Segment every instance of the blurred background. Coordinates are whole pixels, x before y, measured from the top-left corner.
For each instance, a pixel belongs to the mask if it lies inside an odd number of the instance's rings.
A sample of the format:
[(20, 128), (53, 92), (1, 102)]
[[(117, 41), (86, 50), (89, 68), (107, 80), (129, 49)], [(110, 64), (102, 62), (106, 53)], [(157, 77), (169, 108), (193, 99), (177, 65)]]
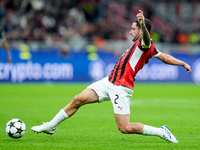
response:
[(6, 54), (2, 47), (0, 51), (0, 82), (35, 82), (39, 81), (64, 82), (85, 82), (96, 81), (109, 74), (117, 59), (133, 42), (129, 33), (132, 22), (139, 10), (143, 11), (146, 18), (150, 19), (152, 24), (152, 29), (151, 36), (157, 48), (164, 53), (168, 53), (188, 63), (192, 66), (192, 73), (188, 75), (182, 67), (165, 65), (154, 58), (147, 64), (137, 76), (136, 81), (141, 82), (193, 82), (200, 84), (200, 1), (192, 0), (96, 0), (58, 0), (54, 1), (48, 0), (0, 0), (0, 26), (6, 32), (6, 36), (11, 51), (12, 59), (12, 63), (6, 63)]

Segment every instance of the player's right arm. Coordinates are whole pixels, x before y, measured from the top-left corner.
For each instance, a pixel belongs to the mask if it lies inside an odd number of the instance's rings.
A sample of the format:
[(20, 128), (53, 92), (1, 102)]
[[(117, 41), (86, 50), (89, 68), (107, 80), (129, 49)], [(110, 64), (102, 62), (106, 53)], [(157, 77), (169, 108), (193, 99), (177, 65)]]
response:
[(186, 70), (187, 72), (191, 72), (191, 68), (190, 65), (189, 65), (183, 61), (180, 60), (175, 58), (172, 56), (168, 54), (161, 53), (160, 55), (155, 58), (157, 58), (163, 62), (167, 64), (174, 65), (183, 66)]
[(145, 23), (145, 19), (142, 11), (140, 9), (139, 12), (137, 15), (138, 23), (139, 21), (142, 32), (142, 39), (143, 37), (142, 41), (142, 45), (146, 48), (150, 48), (151, 46), (151, 42), (150, 35), (146, 27)]

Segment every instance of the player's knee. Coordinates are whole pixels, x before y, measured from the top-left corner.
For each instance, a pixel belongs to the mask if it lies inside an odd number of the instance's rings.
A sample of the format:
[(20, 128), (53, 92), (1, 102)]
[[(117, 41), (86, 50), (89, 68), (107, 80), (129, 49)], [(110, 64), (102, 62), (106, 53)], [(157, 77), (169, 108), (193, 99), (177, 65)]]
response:
[(79, 94), (75, 96), (73, 100), (74, 105), (77, 107), (79, 107), (85, 104), (85, 102), (84, 97)]
[(121, 130), (121, 133), (128, 134), (140, 134), (141, 133), (141, 129), (139, 128), (138, 127), (138, 126), (131, 124), (133, 125), (119, 126), (118, 128), (120, 132)]
[(122, 133), (125, 134), (129, 134), (130, 132), (130, 130), (128, 126), (120, 126), (119, 128), (118, 126), (118, 130)]

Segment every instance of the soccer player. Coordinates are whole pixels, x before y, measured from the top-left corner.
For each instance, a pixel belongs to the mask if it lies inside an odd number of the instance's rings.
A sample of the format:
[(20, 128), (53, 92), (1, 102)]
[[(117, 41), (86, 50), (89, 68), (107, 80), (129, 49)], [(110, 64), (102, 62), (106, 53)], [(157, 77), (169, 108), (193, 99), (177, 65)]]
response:
[(4, 49), (5, 49), (7, 56), (7, 62), (11, 62), (11, 56), (8, 44), (5, 34), (5, 33), (0, 27), (0, 40), (2, 43)]
[(124, 53), (118, 60), (112, 71), (109, 76), (102, 79), (90, 85), (81, 93), (75, 96), (71, 102), (58, 112), (56, 116), (52, 120), (41, 125), (32, 127), (31, 130), (38, 133), (42, 132), (49, 134), (53, 134), (56, 126), (66, 119), (70, 117), (75, 114), (78, 109), (82, 106), (86, 104), (97, 102), (101, 102), (109, 100), (112, 102), (115, 115), (115, 118), (118, 129), (123, 133), (128, 134), (138, 134), (158, 136), (161, 138), (173, 143), (178, 143), (178, 141), (175, 137), (169, 130), (166, 125), (159, 128), (146, 125), (139, 123), (130, 123), (130, 99), (132, 95), (134, 87), (134, 78), (139, 70), (153, 57), (155, 57), (167, 64), (182, 66), (186, 69), (187, 72), (191, 72), (191, 67), (186, 63), (173, 57), (170, 55), (162, 53), (156, 48), (153, 42), (150, 38), (150, 34), (151, 26), (150, 21), (144, 17), (143, 13), (140, 9), (137, 15), (137, 19), (133, 22), (131, 28), (130, 33), (134, 42), (132, 46), (124, 52)]

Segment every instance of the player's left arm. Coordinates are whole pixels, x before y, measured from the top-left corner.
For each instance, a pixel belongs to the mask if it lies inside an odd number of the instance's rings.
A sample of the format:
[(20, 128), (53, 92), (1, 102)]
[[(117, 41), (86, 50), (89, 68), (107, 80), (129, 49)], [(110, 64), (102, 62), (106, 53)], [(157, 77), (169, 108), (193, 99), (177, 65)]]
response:
[(161, 54), (156, 57), (157, 58), (163, 62), (167, 64), (174, 65), (183, 66), (186, 70), (187, 72), (191, 72), (191, 66), (186, 63), (185, 62), (173, 57), (174, 56), (172, 56), (168, 54), (160, 53)]
[(145, 20), (143, 13), (140, 9), (138, 15), (137, 13), (137, 18), (140, 24), (140, 25), (142, 32), (142, 37), (143, 37), (142, 41), (142, 45), (146, 48), (150, 48), (151, 46), (151, 42), (150, 35), (146, 27), (145, 23), (144, 19)]
[(3, 47), (5, 50), (7, 54), (7, 62), (11, 62), (11, 56), (8, 43), (5, 37), (2, 41)]

